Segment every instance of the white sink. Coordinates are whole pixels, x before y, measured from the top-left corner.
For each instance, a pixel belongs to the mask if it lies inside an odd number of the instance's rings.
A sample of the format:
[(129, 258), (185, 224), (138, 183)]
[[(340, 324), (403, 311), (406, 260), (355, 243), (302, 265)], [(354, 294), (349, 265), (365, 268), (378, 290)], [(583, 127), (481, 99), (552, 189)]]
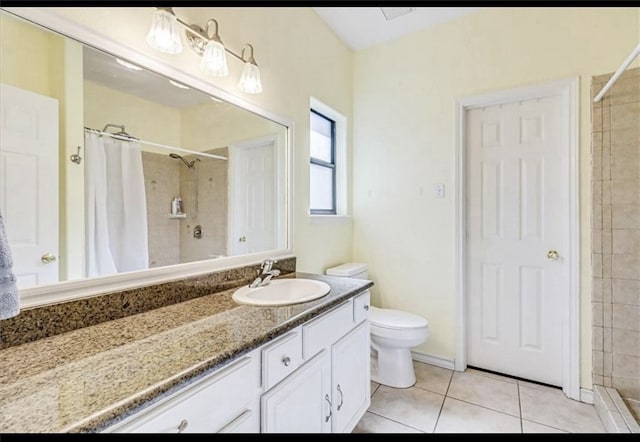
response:
[(299, 278), (293, 279), (287, 279), (271, 280), (269, 284), (265, 286), (253, 288), (245, 286), (235, 291), (231, 298), (238, 303), (259, 306), (270, 306), (287, 305), (306, 302), (319, 298), (328, 294), (330, 290), (330, 286), (324, 282), (310, 279)]

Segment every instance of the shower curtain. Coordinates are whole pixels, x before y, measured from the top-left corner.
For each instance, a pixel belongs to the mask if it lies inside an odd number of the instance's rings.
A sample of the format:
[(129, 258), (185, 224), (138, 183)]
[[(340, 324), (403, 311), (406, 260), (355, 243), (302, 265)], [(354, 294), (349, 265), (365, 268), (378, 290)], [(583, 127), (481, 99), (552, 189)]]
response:
[(124, 141), (102, 137), (95, 133), (85, 132), (86, 184), (86, 261), (87, 277), (100, 276), (148, 268), (148, 240), (146, 198), (140, 144), (134, 141)]

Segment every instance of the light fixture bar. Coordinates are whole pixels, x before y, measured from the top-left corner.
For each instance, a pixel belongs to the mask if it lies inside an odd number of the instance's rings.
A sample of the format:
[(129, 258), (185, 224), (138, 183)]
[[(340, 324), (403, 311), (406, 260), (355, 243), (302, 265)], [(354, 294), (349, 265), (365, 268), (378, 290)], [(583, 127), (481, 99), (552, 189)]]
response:
[[(185, 37), (189, 46), (201, 57), (200, 69), (211, 76), (224, 77), (228, 75), (227, 59), (226, 53), (243, 62), (244, 66), (238, 86), (243, 92), (255, 94), (262, 91), (259, 68), (253, 56), (254, 52), (253, 46), (247, 43), (243, 46), (240, 54), (235, 53), (224, 45), (218, 33), (218, 22), (214, 19), (209, 19), (204, 28), (196, 24), (189, 24), (177, 17), (172, 7), (156, 7), (156, 12), (146, 41), (154, 48), (164, 52), (175, 54), (182, 52), (182, 45), (178, 37), (179, 24), (185, 31)], [(246, 48), (250, 49), (250, 56), (245, 60), (244, 53)], [(210, 24), (215, 25), (214, 33), (210, 34)]]
[[(203, 32), (205, 32), (202, 28), (197, 25), (190, 25), (180, 19), (176, 16), (177, 23), (184, 27), (185, 30), (191, 33), (196, 37), (201, 39), (207, 42), (211, 41), (208, 36)], [(236, 54), (225, 46), (225, 51), (239, 60), (244, 61), (241, 56)], [(172, 9), (170, 8), (157, 8), (160, 9)]]

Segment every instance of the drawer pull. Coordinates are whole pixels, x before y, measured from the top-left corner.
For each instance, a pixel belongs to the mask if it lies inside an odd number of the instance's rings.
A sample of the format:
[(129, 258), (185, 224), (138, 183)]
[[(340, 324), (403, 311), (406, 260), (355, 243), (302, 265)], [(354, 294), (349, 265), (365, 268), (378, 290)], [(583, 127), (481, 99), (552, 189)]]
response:
[(188, 425), (188, 421), (186, 420), (182, 420), (178, 426), (177, 429), (178, 429), (178, 433), (182, 433), (187, 427)]
[(287, 356), (286, 356), (282, 359), (282, 363), (287, 367), (290, 365), (291, 359)]
[(329, 415), (325, 417), (325, 422), (328, 422), (332, 415), (332, 405), (329, 397), (327, 393), (325, 396), (325, 400), (328, 402), (329, 406)]
[(365, 311), (368, 311), (369, 309), (369, 305), (366, 305), (366, 303), (363, 307)]
[(337, 386), (337, 389), (340, 394), (340, 402), (338, 406), (337, 407), (337, 411), (341, 411), (340, 410), (344, 402), (343, 392), (342, 392), (339, 383)]

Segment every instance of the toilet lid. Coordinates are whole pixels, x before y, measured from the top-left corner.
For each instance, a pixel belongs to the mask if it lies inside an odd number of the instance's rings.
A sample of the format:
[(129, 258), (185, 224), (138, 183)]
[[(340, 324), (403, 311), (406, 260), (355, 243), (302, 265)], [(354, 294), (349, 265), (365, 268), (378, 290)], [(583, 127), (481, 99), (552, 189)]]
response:
[(403, 311), (388, 309), (384, 309), (372, 307), (370, 312), (369, 319), (371, 323), (377, 326), (387, 328), (396, 329), (419, 328), (428, 326), (428, 322), (424, 317)]

